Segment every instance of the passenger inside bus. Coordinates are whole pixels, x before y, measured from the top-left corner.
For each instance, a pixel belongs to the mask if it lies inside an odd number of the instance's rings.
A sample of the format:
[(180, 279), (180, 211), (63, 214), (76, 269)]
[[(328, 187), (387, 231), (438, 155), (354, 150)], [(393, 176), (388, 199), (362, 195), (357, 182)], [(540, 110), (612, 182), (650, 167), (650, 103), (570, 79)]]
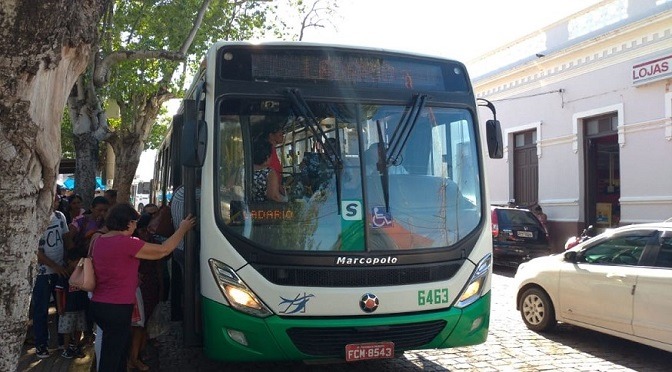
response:
[(251, 195), (252, 202), (260, 202), (269, 200), (274, 201), (283, 202), (287, 201), (286, 196), (280, 193), (280, 178), (277, 174), (277, 171), (269, 166), (271, 154), (275, 149), (268, 140), (261, 138), (254, 141), (252, 152), (254, 170)]
[(327, 138), (325, 146), (330, 146), (336, 154), (328, 155), (318, 142), (315, 142), (314, 151), (304, 153), (303, 159), (300, 165), (301, 179), (307, 196), (311, 196), (316, 191), (326, 188), (333, 177), (335, 172), (334, 168), (337, 164), (337, 160), (341, 155), (341, 148), (336, 138)]
[(278, 191), (282, 196), (286, 193), (282, 184), (282, 176), (283, 168), (277, 153), (277, 146), (284, 144), (285, 126), (284, 118), (264, 116), (264, 119), (256, 124), (256, 134), (253, 133), (254, 142), (264, 140), (268, 142), (270, 157), (268, 163), (269, 168), (275, 171), (275, 175), (278, 179), (277, 185)]
[[(366, 175), (368, 176), (378, 174), (377, 164), (379, 160), (378, 151), (378, 143), (372, 143), (364, 153), (365, 158), (366, 170)], [(399, 164), (400, 165), (390, 165), (388, 168), (388, 174), (392, 175), (395, 174), (397, 175), (402, 174), (409, 174), (409, 172), (405, 169), (403, 165)]]

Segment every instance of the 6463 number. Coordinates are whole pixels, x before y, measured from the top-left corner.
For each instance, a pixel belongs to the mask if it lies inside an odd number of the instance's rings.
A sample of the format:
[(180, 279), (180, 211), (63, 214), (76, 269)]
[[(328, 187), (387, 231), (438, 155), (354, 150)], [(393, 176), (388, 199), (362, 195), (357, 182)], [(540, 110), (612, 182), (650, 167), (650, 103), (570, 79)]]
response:
[(449, 299), (448, 292), (448, 288), (439, 288), (441, 289), (421, 290), (418, 291), (418, 306), (422, 306), (436, 304), (441, 304), (448, 303)]

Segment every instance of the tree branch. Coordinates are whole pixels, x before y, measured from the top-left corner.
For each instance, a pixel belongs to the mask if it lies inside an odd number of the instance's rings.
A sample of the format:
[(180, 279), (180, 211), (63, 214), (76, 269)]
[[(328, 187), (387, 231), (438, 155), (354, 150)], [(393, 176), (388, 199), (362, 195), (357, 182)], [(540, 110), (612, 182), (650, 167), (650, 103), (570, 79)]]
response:
[(161, 51), (118, 51), (112, 53), (103, 59), (103, 60), (96, 68), (93, 75), (94, 83), (97, 87), (102, 87), (107, 83), (109, 78), (108, 74), (112, 66), (123, 61), (127, 61), (153, 59), (161, 59), (178, 61), (185, 58), (184, 54), (179, 52)]
[(198, 31), (201, 26), (204, 16), (212, 0), (204, 0), (199, 10), (193, 23), (193, 26), (188, 35), (185, 39), (181, 47), (179, 52), (185, 55), (190, 47)]

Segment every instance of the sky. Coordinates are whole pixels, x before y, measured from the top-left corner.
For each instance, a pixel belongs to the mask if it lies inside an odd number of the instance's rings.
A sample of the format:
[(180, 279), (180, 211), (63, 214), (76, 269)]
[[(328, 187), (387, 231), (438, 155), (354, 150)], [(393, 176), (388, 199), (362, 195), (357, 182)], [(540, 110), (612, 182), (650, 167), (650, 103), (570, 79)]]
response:
[(413, 0), (409, 1), (379, 0), (338, 0), (340, 17), (335, 17), (336, 28), (314, 29), (307, 30), (304, 41), (350, 44), (416, 52), (456, 59), (466, 63), (470, 60), (591, 6), (603, 0)]
[[(395, 0), (338, 0), (338, 15), (333, 18), (334, 27), (306, 30), (303, 41), (365, 46), (413, 52), (457, 59), (468, 65), (470, 61), (486, 53), (532, 33), (602, 1), (598, 0), (413, 0), (409, 1)], [(136, 174), (142, 182), (152, 179), (152, 173), (155, 151), (145, 151), (142, 156)], [(177, 105), (172, 105), (171, 110), (177, 109)]]

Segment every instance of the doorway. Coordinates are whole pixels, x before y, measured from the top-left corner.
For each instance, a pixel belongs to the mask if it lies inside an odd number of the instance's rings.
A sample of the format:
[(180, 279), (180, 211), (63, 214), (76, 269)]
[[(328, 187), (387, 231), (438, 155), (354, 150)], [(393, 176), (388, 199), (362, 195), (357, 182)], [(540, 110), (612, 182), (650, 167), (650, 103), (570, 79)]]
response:
[(528, 131), (517, 133), (513, 135), (514, 143), (514, 186), (513, 184), (515, 204), (522, 206), (529, 206), (538, 203), (538, 173), (537, 140), (537, 130)]
[(584, 120), (585, 150), (585, 158), (586, 202), (585, 206), (586, 224), (595, 226), (600, 231), (607, 228), (618, 226), (621, 218), (620, 203), (620, 150), (617, 132), (617, 115), (614, 113)]

